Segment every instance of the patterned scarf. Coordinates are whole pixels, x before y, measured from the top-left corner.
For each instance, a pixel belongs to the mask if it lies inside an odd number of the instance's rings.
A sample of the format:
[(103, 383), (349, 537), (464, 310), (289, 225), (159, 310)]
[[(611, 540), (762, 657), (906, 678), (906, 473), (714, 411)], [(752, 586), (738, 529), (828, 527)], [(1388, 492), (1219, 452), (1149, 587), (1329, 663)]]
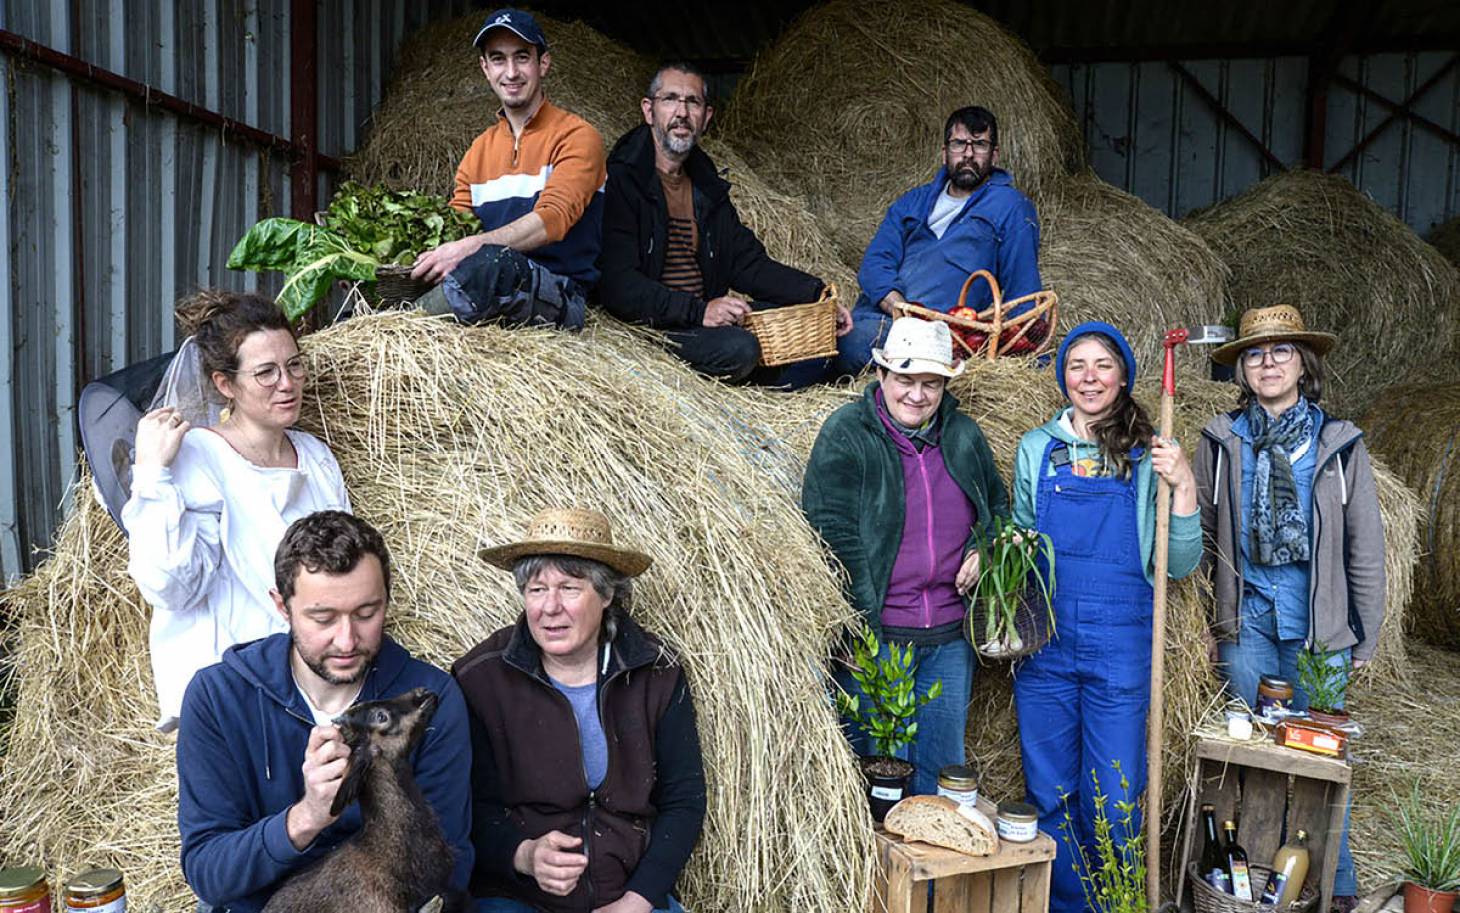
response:
[(1311, 554), (1307, 519), (1300, 510), (1290, 455), (1312, 437), (1314, 422), (1312, 411), (1306, 398), (1300, 397), (1297, 403), (1273, 420), (1254, 397), (1245, 410), (1256, 456), (1251, 523), (1251, 558), (1257, 564), (1273, 566), (1308, 560)]

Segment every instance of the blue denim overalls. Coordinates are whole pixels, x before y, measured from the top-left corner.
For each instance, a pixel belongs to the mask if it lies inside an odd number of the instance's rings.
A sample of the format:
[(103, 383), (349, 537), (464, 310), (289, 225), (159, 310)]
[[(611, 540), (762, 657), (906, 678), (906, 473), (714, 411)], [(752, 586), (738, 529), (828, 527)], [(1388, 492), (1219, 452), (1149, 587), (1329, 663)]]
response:
[[(1085, 477), (1073, 473), (1068, 445), (1056, 440), (1046, 448), (1036, 500), (1036, 529), (1049, 535), (1055, 548), (1055, 593), (1056, 637), (1017, 668), (1014, 686), (1028, 799), (1038, 810), (1041, 828), (1057, 840), (1058, 852), (1052, 876), (1050, 911), (1069, 913), (1087, 908), (1079, 877), (1072, 869), (1073, 853), (1064, 838), (1065, 805), (1059, 795), (1066, 793), (1075, 834), (1093, 863), (1094, 804), (1091, 771), (1096, 770), (1112, 824), (1120, 818), (1113, 804), (1124, 797), (1112, 761), (1118, 759), (1130, 784), (1128, 797), (1135, 802), (1146, 781), (1145, 726), (1149, 697), (1153, 590), (1145, 577), (1139, 539), (1134, 479)], [(1137, 464), (1145, 451), (1131, 452)], [(1116, 839), (1121, 843), (1124, 832), (1117, 826)]]

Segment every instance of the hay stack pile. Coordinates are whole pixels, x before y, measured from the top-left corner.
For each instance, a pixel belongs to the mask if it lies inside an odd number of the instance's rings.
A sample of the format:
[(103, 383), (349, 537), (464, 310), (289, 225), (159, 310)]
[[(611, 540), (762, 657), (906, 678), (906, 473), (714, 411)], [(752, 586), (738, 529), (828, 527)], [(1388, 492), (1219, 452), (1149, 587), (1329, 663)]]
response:
[[(478, 537), (501, 543), (519, 536), (530, 514), (551, 503), (598, 507), (615, 519), (618, 535), (657, 557), (636, 591), (636, 613), (684, 659), (694, 689), (709, 782), (710, 808), (705, 833), (681, 888), (692, 910), (839, 911), (862, 907), (871, 880), (871, 832), (860, 780), (818, 672), (848, 613), (819, 544), (784, 487), (766, 470), (795, 458), (747, 440), (723, 415), (741, 410), (732, 391), (701, 379), (634, 335), (604, 325), (585, 335), (462, 328), (445, 321), (397, 314), (354, 319), (304, 340), (313, 380), (305, 424), (329, 443), (340, 461), (356, 510), (381, 528), (394, 554), (397, 583), (390, 631), (417, 654), (444, 665), (516, 615), (520, 602), (508, 575), (486, 568), (475, 556)], [(149, 729), (155, 717), (146, 652), (147, 615), (125, 573), (125, 548), (119, 532), (83, 492), (52, 560), (4, 601), (20, 617), (18, 716), (0, 779), (0, 858), (44, 859), (59, 874), (102, 859), (125, 868), (134, 902), (183, 909), (188, 898), (178, 870), (171, 742)], [(550, 398), (535, 378), (552, 378)]]
[[(370, 133), (361, 150), (347, 161), (352, 178), (450, 196), (458, 163), (475, 137), (492, 123), (499, 106), (468, 43), (480, 26), (481, 15), (473, 13), (422, 28), (406, 44), (384, 100), (374, 113)], [(579, 21), (569, 22), (537, 15), (548, 38), (553, 63), (545, 82), (549, 99), (584, 118), (599, 131), (609, 151), (618, 138), (643, 122), (639, 103), (655, 66), (647, 59)], [(773, 257), (839, 285), (849, 304), (856, 294), (854, 270), (846, 268), (802, 197), (768, 185), (740, 155), (708, 135), (704, 147), (732, 185), (731, 196), (744, 222), (757, 234)]]
[(890, 8), (873, 0), (832, 0), (805, 13), (759, 56), (737, 87), (727, 118), (728, 139), (749, 154), (754, 165), (786, 181), (799, 181), (822, 215), (839, 222), (836, 240), (849, 264), (858, 262), (887, 206), (905, 190), (930, 179), (938, 165), (944, 122), (951, 111), (969, 104), (982, 104), (1000, 119), (1001, 161), (1024, 191), (1035, 197), (1082, 162), (1080, 132), (1052, 77), (1027, 46), (991, 18), (952, 0), (916, 0)]
[(1434, 247), (1453, 264), (1460, 268), (1460, 218), (1455, 218), (1436, 227), (1427, 238), (1430, 244)]
[(1064, 331), (1085, 320), (1104, 320), (1124, 330), (1143, 370), (1153, 370), (1161, 363), (1163, 331), (1180, 326), (1220, 323), (1228, 309), (1227, 292), (1228, 268), (1203, 239), (1135, 197), (1086, 172), (1058, 182), (1038, 201), (1043, 236), (1039, 267), (1045, 284), (1060, 295), (1060, 326)]
[(1386, 389), (1363, 421), (1371, 448), (1417, 491), (1425, 512), (1418, 545), (1419, 564), (1417, 593), (1409, 614), (1410, 630), (1419, 637), (1439, 645), (1460, 649), (1460, 394), (1452, 384), (1421, 383)]
[(1230, 289), (1235, 309), (1283, 303), (1297, 304), (1311, 327), (1338, 333), (1342, 342), (1327, 362), (1333, 399), (1345, 413), (1360, 414), (1383, 387), (1399, 380), (1415, 364), (1437, 362), (1453, 353), (1460, 331), (1460, 272), (1401, 222), (1343, 178), (1315, 172), (1295, 171), (1272, 176), (1240, 195), (1190, 216), (1184, 223), (1207, 242), (1232, 269)]

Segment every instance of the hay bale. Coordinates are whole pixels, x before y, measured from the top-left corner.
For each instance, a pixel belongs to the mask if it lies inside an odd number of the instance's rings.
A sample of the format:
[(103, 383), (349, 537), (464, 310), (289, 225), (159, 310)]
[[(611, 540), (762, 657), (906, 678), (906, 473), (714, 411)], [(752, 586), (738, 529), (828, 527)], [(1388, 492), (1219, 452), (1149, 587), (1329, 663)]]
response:
[(1384, 813), (1393, 809), (1393, 795), (1406, 796), (1413, 783), (1441, 809), (1460, 803), (1460, 764), (1453, 763), (1455, 738), (1460, 737), (1460, 653), (1415, 643), (1409, 650), (1417, 688), (1396, 688), (1375, 683), (1358, 683), (1348, 696), (1352, 714), (1365, 730), (1350, 746), (1354, 758), (1350, 839), (1361, 885), (1370, 887), (1396, 879), (1406, 860), (1396, 832)]
[(1371, 447), (1416, 491), (1425, 511), (1417, 549), (1419, 584), (1408, 618), (1408, 629), (1414, 634), (1437, 645), (1460, 649), (1460, 394), (1453, 384), (1410, 384), (1385, 390), (1363, 421)]
[[(776, 448), (750, 447), (723, 416), (736, 394), (698, 376), (636, 336), (603, 322), (583, 334), (459, 327), (447, 321), (400, 313), (354, 319), (303, 340), (313, 380), (304, 424), (329, 442), (340, 461), (356, 510), (381, 528), (395, 556), (397, 586), (390, 631), (417, 654), (443, 665), (516, 616), (520, 602), (508, 575), (489, 570), (474, 556), (477, 538), (501, 542), (517, 536), (532, 513), (549, 503), (602, 507), (625, 539), (656, 555), (656, 563), (637, 586), (636, 612), (682, 656), (696, 695), (711, 800), (704, 836), (680, 887), (692, 909), (840, 911), (862, 907), (872, 881), (872, 834), (860, 777), (820, 678), (822, 662), (848, 615), (820, 546), (785, 486), (768, 483)], [(124, 544), (110, 520), (83, 493), (51, 560), (4, 602), (21, 620), (18, 716), (0, 778), (0, 857), (42, 859), (57, 873), (104, 860), (126, 868), (134, 904), (188, 907), (178, 863), (174, 777), (169, 740), (149, 730), (155, 716), (146, 653), (147, 615), (125, 573)], [(533, 378), (552, 377), (550, 399)]]
[(873, 0), (833, 0), (804, 13), (761, 53), (736, 87), (726, 119), (726, 137), (749, 156), (755, 166), (790, 185), (801, 186), (818, 205), (817, 215), (838, 221), (836, 238), (849, 265), (857, 263), (890, 202), (903, 192), (930, 179), (938, 166), (945, 119), (954, 109), (978, 103), (999, 117), (1002, 166), (1010, 170), (1019, 186), (1032, 196), (1082, 162), (1080, 133), (1061, 90), (1025, 43), (990, 17), (952, 0), (914, 0), (891, 9)]
[(1046, 286), (1059, 293), (1060, 325), (1065, 330), (1084, 320), (1102, 319), (1122, 329), (1130, 341), (1143, 371), (1155, 370), (1161, 356), (1164, 331), (1176, 327), (1222, 322), (1229, 307), (1226, 288), (1229, 269), (1200, 237), (1137, 198), (1101, 180), (1089, 171), (1055, 183), (1039, 202), (1042, 231), (1040, 270)]
[[(475, 137), (494, 121), (499, 105), (467, 44), (480, 26), (481, 15), (474, 13), (426, 26), (407, 42), (381, 105), (375, 110), (366, 142), (346, 163), (355, 180), (451, 195), (457, 165)], [(597, 128), (609, 150), (624, 133), (643, 123), (639, 102), (655, 67), (651, 61), (579, 21), (568, 22), (536, 14), (550, 42), (552, 66), (545, 82), (547, 96), (556, 104), (579, 115)], [(703, 146), (732, 185), (731, 196), (742, 218), (776, 259), (838, 284), (849, 306), (856, 296), (855, 271), (847, 268), (803, 198), (771, 186), (733, 149), (708, 135)], [(461, 50), (441, 54), (440, 48)]]
[(1460, 268), (1460, 218), (1455, 218), (1434, 228), (1427, 238), (1428, 242), (1448, 260), (1453, 264)]
[(1287, 302), (1298, 306), (1311, 327), (1338, 333), (1341, 345), (1327, 361), (1333, 401), (1350, 414), (1360, 414), (1382, 387), (1398, 381), (1415, 363), (1443, 360), (1453, 352), (1460, 329), (1460, 272), (1406, 226), (1343, 178), (1310, 171), (1293, 171), (1271, 176), (1240, 195), (1189, 216), (1183, 223), (1206, 241), (1231, 268), (1230, 293), (1236, 310)]

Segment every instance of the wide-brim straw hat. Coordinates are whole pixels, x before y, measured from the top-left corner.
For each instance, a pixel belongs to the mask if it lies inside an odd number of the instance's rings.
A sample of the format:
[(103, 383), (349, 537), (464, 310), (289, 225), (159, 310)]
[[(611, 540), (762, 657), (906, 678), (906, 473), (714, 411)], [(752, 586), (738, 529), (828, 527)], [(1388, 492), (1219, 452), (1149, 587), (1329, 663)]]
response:
[(1298, 309), (1290, 305), (1277, 305), (1268, 307), (1247, 309), (1241, 316), (1236, 339), (1219, 347), (1210, 356), (1218, 364), (1234, 365), (1244, 350), (1255, 345), (1279, 341), (1297, 341), (1305, 343), (1319, 355), (1325, 355), (1337, 344), (1338, 338), (1335, 334), (1308, 330)]
[(962, 361), (954, 365), (952, 337), (947, 324), (941, 321), (929, 321), (915, 317), (898, 317), (893, 323), (883, 347), (872, 349), (871, 354), (875, 363), (889, 371), (901, 374), (934, 374), (949, 378), (955, 378), (962, 374), (966, 366)]
[(538, 513), (529, 523), (524, 540), (504, 545), (480, 548), (478, 557), (494, 566), (510, 571), (518, 559), (535, 555), (565, 555), (598, 561), (630, 577), (641, 575), (652, 563), (653, 559), (647, 554), (615, 545), (609, 520), (604, 514), (592, 510), (561, 508), (549, 508)]

